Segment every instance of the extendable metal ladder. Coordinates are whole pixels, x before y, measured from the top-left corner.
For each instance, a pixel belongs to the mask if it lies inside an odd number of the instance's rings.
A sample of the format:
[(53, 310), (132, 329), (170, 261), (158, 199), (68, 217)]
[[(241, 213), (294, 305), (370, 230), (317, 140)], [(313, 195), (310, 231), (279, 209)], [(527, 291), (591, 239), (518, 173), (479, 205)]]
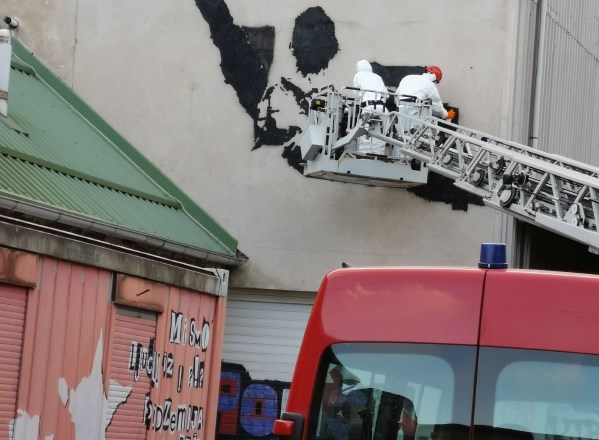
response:
[[(390, 175), (401, 180), (395, 185), (391, 184), (383, 186), (409, 186), (425, 183), (428, 171), (438, 173), (453, 180), (456, 186), (469, 192), (481, 196), (485, 205), (530, 223), (589, 245), (593, 251), (599, 250), (598, 220), (599, 216), (599, 168), (513, 142), (508, 141), (433, 117), (426, 110), (415, 115), (399, 111), (362, 111), (359, 91), (348, 89), (340, 91), (330, 89), (312, 98), (308, 129), (304, 132), (300, 141), (303, 157), (306, 161), (305, 175), (333, 180), (351, 181), (346, 175), (353, 175), (354, 180), (364, 179), (370, 184), (388, 180)], [(352, 144), (360, 135), (383, 139), (395, 153), (385, 158), (358, 157)], [(349, 158), (359, 163), (380, 162), (390, 169), (397, 168), (396, 173), (386, 170), (384, 175), (377, 175), (375, 167), (365, 167), (361, 175), (349, 166), (345, 177), (331, 172), (325, 176), (321, 164), (327, 162), (341, 162)]]

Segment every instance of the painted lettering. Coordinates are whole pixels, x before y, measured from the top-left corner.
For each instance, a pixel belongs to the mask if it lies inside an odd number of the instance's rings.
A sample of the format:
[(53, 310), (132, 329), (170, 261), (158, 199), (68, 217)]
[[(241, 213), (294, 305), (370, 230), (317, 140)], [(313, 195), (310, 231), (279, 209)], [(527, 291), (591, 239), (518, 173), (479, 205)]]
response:
[(183, 367), (181, 364), (178, 369), (177, 388), (177, 392), (180, 393), (182, 388), (183, 374)]
[(151, 399), (150, 398), (150, 393), (148, 392), (145, 396), (144, 403), (143, 422), (146, 427), (146, 431), (150, 429), (153, 408)]
[(162, 366), (163, 364), (163, 378), (171, 378), (173, 375), (174, 362), (174, 358), (173, 353), (170, 353), (164, 352)]
[(135, 341), (131, 341), (131, 347), (129, 357), (129, 362), (128, 369), (133, 372), (133, 376), (136, 383), (139, 379), (139, 375), (140, 371), (145, 371), (151, 380), (152, 386), (156, 386), (158, 382), (158, 368), (160, 355), (154, 351), (155, 339), (150, 339), (149, 347), (145, 348), (142, 344)]
[(205, 363), (200, 361), (199, 356), (195, 356), (192, 366), (189, 368), (188, 383), (189, 387), (194, 388), (202, 388), (203, 386), (204, 371)]
[(190, 318), (189, 340), (189, 346), (194, 347), (199, 346), (199, 343), (201, 335), (200, 331), (196, 329), (196, 322), (194, 318)]
[(206, 352), (208, 348), (210, 336), (210, 327), (208, 322), (204, 319), (203, 321), (201, 337), (201, 348), (202, 352)]
[(144, 422), (147, 428), (152, 429), (156, 432), (161, 431), (167, 431), (171, 433), (177, 432), (203, 430), (203, 407), (194, 405), (188, 405), (180, 404), (174, 409), (172, 403), (172, 399), (167, 398), (162, 405), (159, 404), (153, 405), (149, 399), (146, 402), (147, 409), (144, 414)]
[(182, 328), (183, 314), (171, 310), (171, 319), (169, 337), (169, 342), (176, 344), (180, 344), (182, 341)]

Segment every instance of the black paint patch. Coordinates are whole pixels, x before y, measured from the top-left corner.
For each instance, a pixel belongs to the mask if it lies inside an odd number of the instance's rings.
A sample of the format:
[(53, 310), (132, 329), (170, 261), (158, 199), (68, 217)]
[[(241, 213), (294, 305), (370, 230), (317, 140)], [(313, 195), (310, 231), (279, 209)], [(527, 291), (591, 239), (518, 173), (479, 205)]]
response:
[(304, 167), (306, 161), (302, 159), (301, 154), (301, 150), (298, 145), (292, 144), (294, 145), (284, 147), (283, 152), (281, 156), (287, 160), (288, 165), (292, 167), (303, 175)]
[[(426, 184), (417, 187), (409, 188), (408, 191), (429, 201), (443, 202), (452, 206), (452, 210), (459, 210), (468, 211), (468, 204), (479, 206), (484, 206), (482, 198), (459, 188), (453, 185), (453, 180), (435, 173), (429, 172)], [(455, 107), (448, 103), (444, 103), (445, 109), (453, 108), (456, 114), (453, 122), (459, 125), (459, 108)], [(444, 128), (453, 129), (453, 127), (440, 123)], [(444, 142), (446, 136), (443, 132), (440, 142)]]
[(275, 37), (274, 26), (249, 27), (243, 26), (241, 28), (246, 34), (248, 38), (248, 41), (251, 46), (256, 52), (259, 57), (264, 69), (268, 72), (272, 63), (274, 55), (274, 43)]
[(396, 89), (400, 82), (405, 76), (415, 74), (423, 74), (426, 68), (422, 66), (388, 66), (382, 65), (376, 62), (372, 62), (371, 65), (374, 73), (379, 74), (387, 87)]
[(429, 172), (427, 184), (407, 189), (408, 191), (428, 201), (441, 202), (451, 205), (452, 210), (459, 210), (468, 211), (468, 204), (480, 206), (484, 205), (481, 198), (458, 188), (453, 185), (453, 180), (436, 173)]
[[(236, 92), (240, 103), (248, 114), (255, 120), (258, 116), (258, 105), (267, 87), (268, 72), (261, 60), (260, 54), (251, 44), (247, 34), (238, 26), (234, 24), (233, 19), (227, 6), (223, 0), (195, 0), (196, 4), (210, 28), (211, 37), (221, 56), (221, 67), (226, 83), (231, 85)], [(269, 34), (272, 35), (274, 48), (274, 29), (269, 29), (262, 34), (262, 41), (266, 40)]]
[(266, 92), (262, 100), (267, 103), (266, 114), (256, 119), (254, 126), (254, 145), (253, 150), (264, 145), (282, 145), (289, 141), (302, 130), (300, 127), (294, 126), (281, 128), (276, 125), (276, 121), (273, 115), (281, 110), (272, 107), (271, 103), (272, 95), (277, 87), (292, 94), (299, 110), (299, 114), (307, 115), (308, 111), (309, 99), (313, 90), (307, 93), (288, 79), (282, 77), (279, 84), (269, 87)]
[[(468, 204), (480, 206), (484, 206), (482, 198), (474, 195), (454, 186), (452, 180), (448, 178), (435, 173), (429, 173), (427, 183), (420, 186), (409, 188), (408, 191), (428, 201), (442, 202), (451, 205), (453, 210), (459, 210), (468, 211)], [(425, 67), (421, 66), (386, 66), (373, 62), (371, 64), (374, 72), (381, 76), (386, 86), (395, 90), (403, 77), (413, 74), (421, 74), (425, 72)], [(459, 108), (455, 107), (447, 103), (444, 105), (446, 109), (453, 108), (456, 114), (453, 122), (459, 125)], [(394, 110), (395, 104), (391, 98), (388, 103), (389, 110)], [(451, 128), (451, 127), (445, 124), (445, 128)]]
[(296, 18), (292, 38), (291, 48), (296, 59), (296, 65), (299, 72), (304, 76), (317, 73), (327, 68), (330, 61), (336, 54), (339, 50), (339, 45), (335, 35), (335, 24), (324, 11), (321, 7), (312, 7), (307, 9)]

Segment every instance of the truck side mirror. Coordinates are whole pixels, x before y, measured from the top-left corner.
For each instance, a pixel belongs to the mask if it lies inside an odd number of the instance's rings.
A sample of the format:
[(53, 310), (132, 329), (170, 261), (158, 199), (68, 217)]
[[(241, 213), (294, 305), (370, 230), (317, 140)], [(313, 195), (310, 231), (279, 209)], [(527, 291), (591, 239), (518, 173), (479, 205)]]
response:
[(288, 440), (300, 440), (302, 436), (302, 432), (304, 420), (304, 416), (298, 413), (292, 413), (284, 412), (279, 419), (275, 420), (273, 427), (273, 434), (278, 437)]
[(285, 420), (279, 419), (275, 420), (273, 428), (273, 434), (279, 437), (288, 437), (292, 436), (295, 429), (295, 421), (291, 420)]

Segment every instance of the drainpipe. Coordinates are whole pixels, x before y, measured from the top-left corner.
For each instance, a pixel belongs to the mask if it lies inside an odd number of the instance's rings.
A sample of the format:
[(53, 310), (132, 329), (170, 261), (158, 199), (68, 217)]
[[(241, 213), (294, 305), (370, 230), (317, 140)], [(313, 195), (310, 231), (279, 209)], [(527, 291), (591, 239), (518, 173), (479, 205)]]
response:
[(535, 61), (535, 68), (536, 72), (534, 80), (534, 89), (533, 104), (531, 112), (531, 136), (530, 134), (531, 146), (538, 149), (538, 142), (541, 114), (540, 108), (543, 83), (545, 45), (545, 34), (547, 10), (547, 0), (537, 0), (537, 10), (540, 16), (537, 20), (537, 43)]
[(12, 49), (10, 31), (7, 29), (0, 29), (0, 115), (7, 117), (8, 113), (8, 91), (10, 70)]

